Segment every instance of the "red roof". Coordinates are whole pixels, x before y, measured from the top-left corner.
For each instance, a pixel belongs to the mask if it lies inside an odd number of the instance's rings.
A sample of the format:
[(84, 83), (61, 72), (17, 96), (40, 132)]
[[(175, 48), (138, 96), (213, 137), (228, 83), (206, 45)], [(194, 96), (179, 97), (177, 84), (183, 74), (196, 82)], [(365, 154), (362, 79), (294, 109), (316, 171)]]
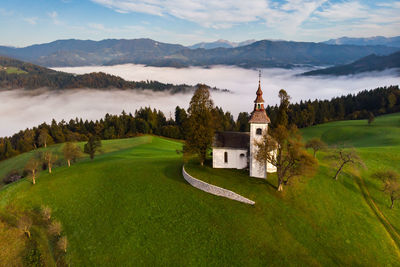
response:
[(266, 111), (264, 110), (255, 110), (251, 115), (251, 117), (249, 121), (249, 123), (259, 123), (263, 124), (270, 123), (270, 119), (266, 113)]
[(254, 102), (255, 103), (263, 103), (264, 101), (262, 97), (263, 92), (262, 92), (260, 84), (260, 83), (259, 81), (259, 86), (257, 92), (256, 91), (257, 96)]

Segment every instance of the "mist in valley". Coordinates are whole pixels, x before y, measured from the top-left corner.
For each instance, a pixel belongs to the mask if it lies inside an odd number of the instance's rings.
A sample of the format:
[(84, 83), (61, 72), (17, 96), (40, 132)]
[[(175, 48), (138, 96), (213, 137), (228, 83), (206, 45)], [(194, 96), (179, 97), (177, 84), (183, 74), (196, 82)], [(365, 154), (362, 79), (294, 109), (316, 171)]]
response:
[[(67, 121), (76, 117), (85, 119), (94, 120), (102, 118), (106, 113), (115, 114), (120, 114), (122, 110), (133, 113), (138, 108), (148, 106), (163, 111), (166, 117), (174, 116), (174, 109), (178, 105), (187, 109), (192, 93), (184, 93), (172, 94), (168, 92), (154, 92), (147, 90), (112, 90), (74, 89), (61, 91), (39, 90), (6, 90), (0, 91), (0, 136), (8, 136), (28, 127), (36, 126), (44, 122), (50, 123), (53, 118), (59, 121), (63, 119)], [(166, 83), (180, 84), (185, 83), (191, 85), (202, 83), (222, 89), (229, 89), (232, 93), (211, 92), (215, 105), (222, 107), (225, 111), (231, 111), (234, 116), (243, 111), (251, 112), (258, 84), (258, 70), (244, 69), (236, 67), (218, 66), (210, 68), (198, 68), (194, 67), (178, 69), (174, 68), (147, 67), (142, 65), (124, 64), (126, 65), (55, 68), (57, 70), (79, 74), (94, 72), (103, 72), (120, 76), (125, 79), (137, 81), (146, 80), (154, 80)], [(261, 85), (264, 93), (264, 99), (267, 105), (273, 105), (278, 104), (278, 91), (283, 88), (287, 91), (292, 98), (292, 102), (311, 99), (327, 99), (345, 94), (354, 93), (367, 89), (373, 89), (377, 87), (399, 84), (399, 77), (393, 71), (341, 77), (306, 77), (296, 76), (296, 74), (303, 73), (304, 69), (287, 70), (283, 69), (262, 69)]]

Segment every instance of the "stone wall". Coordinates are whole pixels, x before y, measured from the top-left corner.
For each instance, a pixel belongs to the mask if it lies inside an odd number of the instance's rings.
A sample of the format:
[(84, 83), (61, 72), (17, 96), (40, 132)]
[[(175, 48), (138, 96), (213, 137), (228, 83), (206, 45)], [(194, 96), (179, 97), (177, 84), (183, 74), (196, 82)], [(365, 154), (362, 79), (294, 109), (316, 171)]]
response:
[(188, 174), (185, 170), (183, 165), (182, 172), (183, 176), (186, 181), (194, 187), (211, 194), (224, 197), (244, 203), (249, 204), (254, 206), (255, 202), (240, 195), (236, 193), (226, 189), (213, 185), (207, 183), (203, 181), (197, 179)]

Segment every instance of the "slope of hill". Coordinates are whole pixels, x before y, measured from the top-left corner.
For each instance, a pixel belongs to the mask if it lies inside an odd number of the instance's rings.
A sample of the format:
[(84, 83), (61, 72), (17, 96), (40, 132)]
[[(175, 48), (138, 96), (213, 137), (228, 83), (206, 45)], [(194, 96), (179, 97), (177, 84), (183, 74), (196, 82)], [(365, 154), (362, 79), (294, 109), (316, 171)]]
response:
[(188, 48), (193, 49), (201, 48), (205, 49), (224, 48), (231, 48), (243, 46), (251, 44), (257, 41), (253, 39), (252, 40), (248, 40), (241, 42), (232, 42), (225, 40), (221, 39), (213, 42), (203, 42), (195, 44), (191, 46), (188, 46)]
[(400, 47), (400, 36), (392, 37), (374, 36), (376, 37), (363, 38), (359, 38), (343, 37), (335, 39), (331, 39), (327, 41), (323, 42), (323, 43), (327, 44), (338, 45), (361, 45), (359, 46), (366, 45), (381, 45), (393, 47)]
[[(50, 206), (56, 219), (61, 221), (69, 241), (66, 258), (70, 265), (83, 265), (121, 266), (130, 264), (141, 265), (361, 265), (377, 266), (388, 265), (396, 266), (399, 261), (399, 249), (375, 213), (367, 203), (361, 186), (351, 172), (347, 172), (336, 182), (330, 177), (334, 171), (322, 157), (319, 171), (315, 178), (304, 177), (280, 194), (272, 187), (275, 178), (272, 174), (267, 181), (249, 178), (245, 171), (236, 170), (203, 168), (191, 162), (186, 169), (196, 177), (224, 186), (256, 201), (254, 207), (227, 199), (214, 196), (198, 190), (185, 183), (181, 175), (182, 159), (175, 151), (181, 148), (181, 143), (156, 137), (144, 136), (138, 138), (104, 141), (104, 154), (96, 156), (92, 162), (86, 157), (70, 167), (62, 166), (53, 170), (53, 174), (42, 172), (33, 186), (26, 179), (0, 189), (0, 211), (12, 203), (15, 208), (24, 209), (36, 208), (43, 204)], [(306, 129), (302, 132), (308, 138), (319, 136), (330, 144), (342, 142), (341, 134), (333, 135), (339, 128), (348, 133), (348, 142), (355, 144), (369, 167), (362, 176), (371, 196), (385, 216), (396, 229), (400, 229), (399, 205), (390, 211), (386, 206), (388, 201), (379, 190), (380, 186), (368, 178), (371, 172), (385, 166), (399, 170), (395, 163), (400, 160), (400, 134), (388, 135), (376, 144), (381, 147), (371, 147), (380, 133), (399, 131), (400, 113), (378, 118), (370, 127), (365, 121), (335, 122)], [(0, 171), (6, 166), (23, 166), (23, 154), (0, 163)], [(361, 129), (367, 133), (359, 137), (351, 132)], [(363, 139), (364, 147), (359, 147), (359, 139)], [(0, 233), (0, 241), (5, 237)], [(327, 133), (333, 137), (326, 138)]]
[(48, 67), (59, 66), (72, 66), (95, 65), (100, 65), (118, 58), (123, 59), (134, 60), (138, 63), (151, 62), (169, 54), (173, 53), (186, 48), (182, 45), (168, 44), (154, 41), (150, 39), (136, 39), (132, 40), (118, 39), (108, 39), (100, 41), (68, 39), (68, 40), (58, 40), (50, 43), (34, 45), (22, 48), (0, 47), (0, 55), (8, 56), (31, 62)]
[(337, 75), (335, 76), (344, 75), (356, 74), (358, 73), (376, 71), (382, 71), (388, 69), (396, 68), (400, 68), (400, 52), (398, 52), (385, 56), (378, 56), (374, 54), (360, 59), (352, 63), (345, 65), (338, 66), (322, 69), (311, 71), (302, 74), (307, 76), (318, 75)]
[[(184, 84), (179, 85), (167, 84), (155, 81), (127, 81), (118, 76), (102, 73), (94, 73), (79, 75), (72, 74), (53, 70), (29, 63), (6, 57), (0, 56), (0, 88), (5, 88), (12, 89), (19, 88), (34, 89), (38, 88), (61, 89), (84, 88), (90, 88), (105, 89), (109, 88), (126, 89), (146, 89), (156, 91), (170, 91), (173, 93), (189, 91), (196, 87)], [(221, 89), (215, 88), (210, 89), (218, 91)]]
[(178, 45), (161, 43), (148, 39), (120, 40), (111, 39), (101, 41), (61, 40), (46, 44), (35, 45), (21, 48), (0, 47), (0, 55), (9, 56), (44, 66), (52, 67), (59, 66), (110, 65), (129, 63), (142, 64), (157, 66), (182, 67), (191, 66), (206, 66), (218, 64), (227, 65), (235, 65), (249, 68), (256, 67), (283, 67), (288, 68), (297, 65), (329, 65), (346, 64), (370, 54), (385, 55), (398, 51), (400, 49), (383, 46), (361, 46), (345, 45), (341, 46), (316, 43), (261, 40), (251, 44), (235, 48), (191, 49)]

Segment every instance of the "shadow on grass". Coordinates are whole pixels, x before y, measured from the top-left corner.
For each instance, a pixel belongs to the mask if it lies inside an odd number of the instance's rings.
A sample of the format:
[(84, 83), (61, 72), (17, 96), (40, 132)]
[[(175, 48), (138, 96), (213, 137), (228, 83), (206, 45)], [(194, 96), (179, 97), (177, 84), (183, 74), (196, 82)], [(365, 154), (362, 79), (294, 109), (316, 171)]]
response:
[(184, 179), (182, 174), (182, 170), (183, 162), (179, 161), (174, 161), (170, 163), (164, 168), (164, 173), (167, 178), (183, 184), (187, 184), (187, 183)]

